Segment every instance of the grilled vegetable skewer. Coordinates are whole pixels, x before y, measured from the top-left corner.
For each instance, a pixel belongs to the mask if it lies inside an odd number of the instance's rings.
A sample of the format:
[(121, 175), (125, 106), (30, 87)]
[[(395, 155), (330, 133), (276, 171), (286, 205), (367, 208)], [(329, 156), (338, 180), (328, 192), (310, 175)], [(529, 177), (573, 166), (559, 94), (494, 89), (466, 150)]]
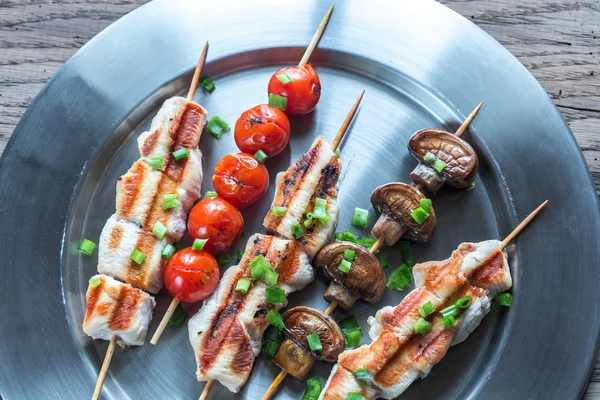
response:
[[(257, 234), (250, 239), (239, 266), (229, 268), (221, 280), (218, 287), (188, 324), (191, 342), (197, 356), (198, 379), (208, 381), (199, 399), (206, 399), (217, 379), (230, 390), (236, 392), (246, 382), (255, 358), (259, 351), (263, 333), (268, 325), (266, 317), (269, 310), (281, 308), (285, 302), (285, 296), (290, 292), (301, 289), (313, 279), (313, 270), (309, 263), (310, 253), (318, 251), (319, 240), (308, 240), (313, 232), (317, 235), (324, 230), (334, 231), (337, 220), (337, 212), (326, 219), (329, 225), (314, 221), (305, 224), (306, 219), (297, 221), (303, 234), (298, 237), (290, 231), (283, 231), (282, 238)], [(334, 152), (341, 141), (358, 109), (363, 96), (364, 90), (354, 104), (333, 141), (337, 147), (332, 149), (328, 148), (324, 139), (319, 137), (308, 152), (280, 176), (290, 173), (290, 180), (278, 177), (278, 181), (286, 183), (287, 199), (293, 203), (296, 189), (302, 185), (305, 192), (312, 193), (304, 203), (305, 207), (312, 204), (313, 212), (320, 194), (328, 197), (325, 213), (330, 213), (331, 201), (338, 195), (334, 188), (341, 166)], [(275, 306), (266, 299), (264, 289), (259, 291), (254, 279), (250, 279), (242, 274), (252, 274), (251, 262), (255, 262), (255, 277), (259, 275), (256, 270), (263, 260), (255, 261), (256, 254), (264, 254), (264, 258), (272, 257), (269, 268), (278, 273), (276, 284), (282, 286), (283, 291)], [(272, 210), (265, 220), (265, 225), (269, 227), (268, 221), (278, 221), (289, 213), (289, 208), (280, 203), (276, 194)], [(226, 327), (240, 333), (234, 335), (239, 343), (229, 343), (233, 336), (229, 334), (220, 337), (217, 328), (211, 338), (205, 338), (205, 332), (211, 332), (213, 326)], [(280, 243), (278, 252), (256, 249), (265, 238)], [(317, 178), (310, 181), (292, 172), (313, 170)], [(285, 280), (294, 276), (303, 276), (301, 280), (289, 289), (285, 288)], [(235, 372), (226, 375), (219, 372), (231, 367), (220, 364), (235, 361)], [(288, 268), (291, 260), (298, 260), (291, 271), (306, 271), (293, 273), (277, 267), (280, 263)], [(246, 342), (252, 350), (242, 354), (236, 350), (244, 347)], [(243, 300), (239, 298), (238, 289), (243, 290)], [(306, 209), (298, 211), (304, 219)], [(221, 352), (230, 352), (224, 359)], [(323, 165), (317, 165), (321, 156)], [(319, 188), (325, 188), (321, 193)]]
[(325, 400), (346, 398), (352, 393), (362, 396), (366, 399), (381, 397), (396, 398), (418, 377), (424, 378), (435, 364), (441, 360), (450, 346), (462, 342), (478, 325), (490, 308), (490, 300), (498, 294), (511, 288), (512, 281), (506, 255), (503, 250), (511, 240), (523, 230), (547, 203), (545, 201), (514, 229), (503, 241), (491, 240), (478, 243), (462, 243), (449, 259), (439, 262), (435, 261), (414, 265), (413, 270), (416, 288), (405, 297), (397, 307), (387, 306), (377, 312), (376, 316), (369, 318), (371, 343), (341, 354), (319, 399)]

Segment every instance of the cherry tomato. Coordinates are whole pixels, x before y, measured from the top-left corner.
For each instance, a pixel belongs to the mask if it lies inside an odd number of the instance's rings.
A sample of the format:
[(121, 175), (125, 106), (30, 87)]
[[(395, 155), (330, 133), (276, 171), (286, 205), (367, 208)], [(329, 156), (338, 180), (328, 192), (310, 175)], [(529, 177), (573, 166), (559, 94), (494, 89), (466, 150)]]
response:
[(237, 145), (242, 152), (254, 154), (261, 149), (267, 156), (271, 157), (280, 153), (288, 145), (290, 134), (290, 126), (288, 118), (284, 112), (268, 105), (259, 105), (244, 112), (236, 122), (234, 138)]
[(208, 239), (204, 247), (204, 250), (216, 255), (228, 252), (240, 236), (244, 226), (243, 218), (239, 210), (234, 206), (222, 198), (216, 197), (203, 199), (194, 206), (190, 212), (187, 225), (189, 233), (192, 239)]
[(218, 283), (220, 274), (218, 264), (213, 255), (205, 251), (196, 251), (191, 248), (186, 248), (174, 253), (167, 263), (164, 272), (164, 280), (165, 286), (172, 296), (184, 302), (196, 302), (206, 298), (214, 291)]
[(213, 187), (220, 197), (239, 207), (247, 206), (259, 200), (265, 192), (268, 186), (269, 178), (267, 170), (265, 166), (257, 161), (253, 156), (245, 153), (233, 153), (225, 156), (214, 168), (215, 173), (212, 178)]
[[(320, 98), (321, 92), (321, 87), (320, 80), (315, 70), (310, 65), (306, 64), (301, 66), (288, 67), (281, 69), (274, 73), (269, 82), (268, 87), (268, 93), (279, 95), (287, 98), (287, 104), (285, 112), (290, 115), (294, 115), (298, 116), (307, 114), (315, 108)], [(280, 74), (287, 74), (292, 80), (291, 82), (284, 84), (276, 77)]]

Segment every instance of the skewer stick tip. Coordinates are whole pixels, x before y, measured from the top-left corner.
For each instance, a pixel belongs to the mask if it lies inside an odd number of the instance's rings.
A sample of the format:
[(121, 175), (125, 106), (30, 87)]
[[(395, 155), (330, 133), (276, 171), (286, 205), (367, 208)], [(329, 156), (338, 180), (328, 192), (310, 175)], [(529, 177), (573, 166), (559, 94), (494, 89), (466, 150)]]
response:
[(157, 329), (149, 342), (153, 345), (156, 345), (159, 340), (176, 308), (180, 301), (174, 297), (170, 305), (162, 319)]
[(206, 400), (211, 391), (213, 387), (215, 382), (214, 380), (211, 380), (207, 382), (199, 398), (199, 400)]
[(485, 102), (481, 101), (478, 105), (470, 114), (461, 125), (455, 133), (455, 135), (460, 137), (466, 130), (469, 126)]
[(319, 25), (301, 60), (297, 66), (302, 66), (306, 64), (317, 45), (327, 25), (333, 10), (335, 3), (333, 3)]
[(341, 127), (332, 143), (332, 150), (335, 151), (338, 147), (345, 134), (357, 111), (360, 104), (365, 93), (365, 90), (363, 90), (357, 99), (349, 112), (346, 117)]
[(501, 243), (501, 249), (503, 249), (523, 230), (537, 215), (547, 204), (549, 200), (546, 200), (526, 217)]
[(209, 45), (209, 42), (207, 41), (204, 46), (204, 47), (200, 56), (196, 67), (194, 73), (190, 86), (187, 96), (187, 101), (191, 101), (193, 97), (197, 87), (201, 72), (203, 68), (206, 58)]
[(100, 396), (105, 379), (114, 353), (117, 342), (118, 337), (115, 335), (112, 336), (106, 353), (104, 359), (97, 381), (94, 392), (92, 396), (92, 400), (99, 400)]

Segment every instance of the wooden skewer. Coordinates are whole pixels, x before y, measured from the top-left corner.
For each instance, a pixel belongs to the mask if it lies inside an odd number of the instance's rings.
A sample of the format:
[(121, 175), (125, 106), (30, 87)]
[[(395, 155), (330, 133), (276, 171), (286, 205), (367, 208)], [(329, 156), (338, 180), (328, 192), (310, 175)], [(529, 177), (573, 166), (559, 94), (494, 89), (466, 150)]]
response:
[(319, 25), (300, 62), (297, 66), (302, 66), (306, 64), (317, 45), (327, 25), (335, 4), (334, 2)]
[(503, 249), (523, 230), (536, 216), (547, 204), (549, 200), (546, 200), (526, 217), (501, 243), (501, 249)]
[(205, 400), (207, 399), (209, 394), (213, 387), (215, 382), (214, 380), (211, 380), (207, 382), (199, 398), (199, 400)]
[(196, 67), (194, 73), (188, 92), (187, 99), (189, 101), (191, 101), (195, 93), (200, 76), (202, 70), (206, 59), (209, 44), (207, 40), (200, 56)]
[(180, 302), (180, 301), (174, 297), (170, 305), (162, 319), (157, 329), (149, 342), (153, 345), (156, 345), (160, 338), (176, 308)]
[(461, 125), (455, 133), (455, 135), (459, 137), (464, 133), (471, 123), (481, 108), (483, 104), (483, 101), (478, 104), (478, 105), (471, 113)]
[(104, 381), (106, 377), (117, 342), (117, 335), (111, 337), (107, 351), (105, 355), (103, 363), (100, 371), (92, 398), (92, 400), (99, 400)]
[(365, 92), (365, 90), (363, 90), (357, 99), (349, 112), (346, 117), (341, 127), (332, 143), (332, 151), (336, 151), (347, 130), (355, 115), (361, 102)]

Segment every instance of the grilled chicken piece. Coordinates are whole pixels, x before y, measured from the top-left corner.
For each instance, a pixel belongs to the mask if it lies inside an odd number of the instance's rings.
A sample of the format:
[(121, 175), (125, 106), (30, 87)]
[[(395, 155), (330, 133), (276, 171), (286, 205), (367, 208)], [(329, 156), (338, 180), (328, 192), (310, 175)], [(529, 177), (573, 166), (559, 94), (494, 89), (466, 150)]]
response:
[[(153, 120), (149, 131), (142, 133), (138, 138), (138, 146), (141, 157), (146, 161), (153, 156), (162, 156), (164, 162), (161, 171), (177, 184), (179, 190), (180, 198), (185, 210), (189, 211), (195, 200), (199, 197), (203, 175), (202, 174), (202, 158), (197, 146), (206, 123), (207, 111), (198, 104), (180, 97), (174, 97), (165, 101), (163, 105)], [(178, 161), (173, 158), (172, 152), (183, 147), (187, 148), (191, 155)]]
[(117, 343), (122, 346), (136, 346), (143, 345), (152, 316), (152, 312), (155, 305), (154, 298), (141, 290), (134, 288), (127, 284), (118, 281), (108, 276), (99, 274), (92, 277), (86, 295), (87, 309), (83, 324), (83, 331), (94, 339), (110, 340), (112, 336), (117, 335)]
[(250, 278), (250, 263), (255, 257), (262, 255), (269, 261), (273, 269), (279, 273), (278, 286), (284, 289), (286, 295), (294, 291), (301, 289), (314, 279), (314, 273), (306, 254), (296, 242), (266, 235), (256, 234), (249, 239), (244, 254), (239, 265), (229, 268), (222, 277), (216, 290), (204, 303), (202, 308), (190, 320), (188, 325), (190, 341), (195, 353), (198, 368), (197, 375), (199, 381), (217, 380), (233, 392), (237, 392), (247, 380), (255, 358), (260, 351), (262, 336), (269, 324), (266, 318), (267, 313), (272, 309), (279, 309), (286, 304), (273, 305), (266, 302), (265, 293), (267, 286), (260, 280), (254, 281), (246, 295), (234, 290), (239, 278)]
[(186, 210), (181, 203), (174, 208), (165, 210), (163, 208), (164, 195), (179, 194), (177, 184), (161, 173), (152, 169), (144, 161), (138, 160), (132, 166), (126, 174), (120, 177), (117, 183), (116, 210), (118, 219), (123, 219), (133, 222), (148, 231), (152, 230), (157, 221), (167, 227), (167, 234), (170, 242), (179, 242), (186, 231)]
[[(98, 272), (113, 277), (154, 294), (158, 293), (163, 285), (163, 270), (165, 262), (160, 255), (167, 243), (167, 240), (158, 240), (151, 232), (143, 230), (133, 223), (125, 220), (118, 220), (114, 214), (107, 220), (100, 237), (98, 260)], [(145, 258), (141, 265), (129, 258), (134, 248), (144, 254)]]
[[(295, 240), (291, 227), (295, 223), (300, 223), (305, 232), (305, 236), (298, 240), (308, 254), (311, 260), (320, 249), (331, 240), (336, 227), (339, 214), (339, 207), (337, 201), (337, 191), (335, 187), (341, 171), (341, 162), (332, 150), (330, 144), (320, 135), (313, 143), (308, 152), (303, 155), (286, 171), (278, 174), (276, 180), (276, 192), (272, 205), (286, 208), (285, 214), (280, 217), (276, 216), (269, 212), (263, 222), (269, 233), (277, 234), (287, 239)], [(308, 227), (303, 226), (307, 213), (312, 212), (316, 196), (327, 200), (327, 211), (332, 218), (325, 224), (315, 219)]]
[[(490, 309), (491, 300), (496, 294), (510, 289), (512, 283), (508, 264), (505, 253), (500, 250), (500, 241), (492, 240), (478, 243), (462, 243), (448, 260), (418, 264), (413, 267), (416, 289), (409, 293), (397, 307), (385, 307), (367, 321), (371, 326), (369, 333), (373, 341), (370, 345), (364, 345), (357, 349), (345, 352), (340, 355), (336, 372), (329, 380), (322, 394), (322, 399), (345, 398), (350, 391), (345, 388), (356, 388), (352, 371), (365, 367), (371, 374), (372, 382), (360, 382), (362, 390), (373, 390), (373, 395), (363, 394), (368, 398), (395, 398), (405, 391), (415, 379), (426, 377), (433, 366), (443, 358), (450, 346), (460, 343), (476, 328)], [(426, 336), (412, 334), (412, 324), (420, 317), (417, 309), (429, 300), (439, 311), (465, 296), (471, 296), (472, 304), (457, 317), (454, 327), (445, 330), (441, 322), (441, 315), (437, 312), (427, 319), (434, 325)]]

